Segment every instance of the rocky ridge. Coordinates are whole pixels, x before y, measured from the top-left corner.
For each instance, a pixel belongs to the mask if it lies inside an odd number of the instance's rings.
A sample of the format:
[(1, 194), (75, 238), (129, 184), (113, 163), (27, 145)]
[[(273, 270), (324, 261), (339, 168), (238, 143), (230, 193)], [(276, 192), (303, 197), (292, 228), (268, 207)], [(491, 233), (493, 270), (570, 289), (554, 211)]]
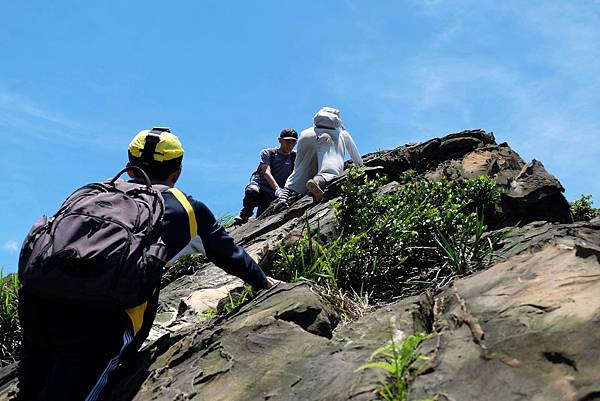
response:
[[(444, 177), (455, 180), (485, 175), (494, 179), (504, 192), (488, 219), (494, 228), (517, 226), (504, 242), (507, 251), (486, 270), (456, 280), (437, 293), (429, 292), (393, 302), (351, 322), (342, 324), (339, 316), (307, 283), (282, 284), (226, 315), (204, 322), (199, 317), (241, 282), (207, 262), (191, 273), (175, 278), (162, 290), (160, 312), (149, 344), (123, 372), (109, 398), (124, 400), (373, 400), (381, 376), (375, 369), (359, 370), (374, 350), (390, 340), (390, 332), (405, 336), (420, 331), (434, 334), (419, 347), (429, 359), (409, 388), (408, 400), (419, 400), (437, 396), (439, 400), (600, 400), (599, 338), (600, 310), (600, 222), (573, 223), (561, 184), (537, 161), (526, 163), (506, 143), (496, 144), (493, 134), (479, 130), (471, 130), (364, 156), (367, 174), (386, 174), (390, 180), (387, 191), (399, 185), (407, 172), (433, 181)], [(327, 189), (324, 202), (315, 204), (305, 196), (280, 213), (267, 212), (260, 218), (230, 232), (267, 271), (279, 246), (297, 240), (307, 223), (312, 227), (320, 226), (322, 235), (332, 238), (336, 232), (330, 200), (338, 197), (341, 178)], [(0, 398), (8, 398), (15, 388), (14, 365), (0, 370)]]

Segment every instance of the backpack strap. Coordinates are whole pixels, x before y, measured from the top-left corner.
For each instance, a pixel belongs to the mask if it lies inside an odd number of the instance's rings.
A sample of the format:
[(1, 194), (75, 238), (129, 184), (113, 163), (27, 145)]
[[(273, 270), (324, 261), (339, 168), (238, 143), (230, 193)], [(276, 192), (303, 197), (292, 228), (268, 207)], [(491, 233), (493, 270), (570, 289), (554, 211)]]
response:
[(167, 190), (172, 193), (185, 210), (188, 216), (190, 233), (190, 240), (196, 237), (198, 231), (197, 228), (197, 222), (195, 212), (191, 204), (183, 192), (178, 189), (173, 187)]

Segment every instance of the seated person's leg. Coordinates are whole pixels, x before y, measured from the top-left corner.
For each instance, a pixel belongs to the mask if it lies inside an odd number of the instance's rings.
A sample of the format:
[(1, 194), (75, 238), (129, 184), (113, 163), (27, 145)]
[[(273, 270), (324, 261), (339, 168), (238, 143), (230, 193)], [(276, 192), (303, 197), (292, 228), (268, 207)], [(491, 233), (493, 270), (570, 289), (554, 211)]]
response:
[(235, 224), (239, 224), (247, 222), (249, 218), (253, 215), (253, 211), (255, 207), (259, 206), (260, 200), (260, 189), (257, 183), (252, 182), (246, 186), (243, 201), (243, 207), (239, 215), (235, 220)]
[(318, 172), (317, 164), (316, 145), (316, 134), (312, 131), (303, 132), (300, 136), (297, 147), (297, 157), (296, 155), (294, 170), (288, 178), (285, 184), (285, 188), (290, 190), (297, 194), (302, 195), (306, 193), (306, 182)]
[(268, 208), (272, 201), (276, 199), (276, 197), (272, 194), (265, 191), (260, 191), (260, 198), (258, 203), (257, 216), (258, 217), (259, 216)]

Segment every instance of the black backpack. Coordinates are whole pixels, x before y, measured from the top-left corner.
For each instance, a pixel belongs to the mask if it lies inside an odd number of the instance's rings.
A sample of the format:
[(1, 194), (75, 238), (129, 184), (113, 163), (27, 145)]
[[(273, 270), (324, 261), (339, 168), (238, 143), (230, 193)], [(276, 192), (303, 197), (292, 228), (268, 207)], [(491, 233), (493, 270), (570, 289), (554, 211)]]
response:
[(51, 218), (43, 217), (35, 223), (24, 241), (19, 260), (19, 278), (25, 291), (48, 298), (104, 305), (116, 305), (126, 308), (138, 305), (149, 299), (153, 291), (159, 286), (163, 268), (166, 263), (166, 248), (161, 239), (161, 222), (164, 212), (164, 202), (159, 190), (153, 188), (147, 175), (139, 167), (127, 167), (139, 170), (145, 178), (145, 184), (126, 182), (118, 179), (127, 169), (121, 170), (113, 179), (84, 186), (67, 198), (57, 213)]

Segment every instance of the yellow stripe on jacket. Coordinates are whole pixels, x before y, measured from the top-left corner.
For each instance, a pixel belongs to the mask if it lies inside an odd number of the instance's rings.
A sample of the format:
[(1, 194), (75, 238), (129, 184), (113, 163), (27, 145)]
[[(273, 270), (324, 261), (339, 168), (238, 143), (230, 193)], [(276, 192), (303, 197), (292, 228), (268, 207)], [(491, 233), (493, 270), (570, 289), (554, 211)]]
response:
[[(195, 212), (191, 204), (185, 195), (181, 191), (176, 188), (170, 188), (169, 190), (184, 208), (188, 216), (190, 235), (190, 239), (194, 238), (197, 234), (197, 224)], [(145, 311), (147, 307), (147, 301), (137, 306), (127, 309), (126, 311), (132, 323), (134, 337), (142, 326)], [(169, 263), (164, 267), (168, 268), (172, 265)]]
[(185, 195), (181, 191), (176, 188), (170, 188), (169, 190), (175, 197), (184, 208), (188, 216), (190, 235), (190, 240), (197, 235), (197, 223), (195, 213), (193, 208), (191, 204)]
[(134, 337), (142, 327), (144, 314), (147, 307), (147, 301), (132, 308), (126, 310), (126, 314), (127, 313), (132, 323)]

